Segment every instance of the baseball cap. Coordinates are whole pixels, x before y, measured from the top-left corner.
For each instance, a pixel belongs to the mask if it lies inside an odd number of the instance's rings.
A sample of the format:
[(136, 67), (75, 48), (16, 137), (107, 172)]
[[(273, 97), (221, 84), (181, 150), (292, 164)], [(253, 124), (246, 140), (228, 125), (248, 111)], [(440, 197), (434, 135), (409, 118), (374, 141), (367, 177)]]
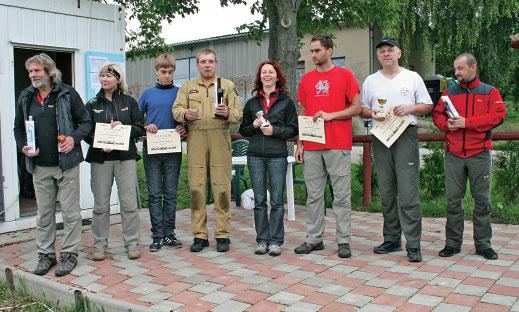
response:
[(386, 38), (388, 37), (384, 38), (376, 45), (376, 48), (378, 48), (383, 45), (387, 44), (388, 45), (395, 46), (399, 48), (400, 48), (400, 46), (398, 42), (395, 38)]

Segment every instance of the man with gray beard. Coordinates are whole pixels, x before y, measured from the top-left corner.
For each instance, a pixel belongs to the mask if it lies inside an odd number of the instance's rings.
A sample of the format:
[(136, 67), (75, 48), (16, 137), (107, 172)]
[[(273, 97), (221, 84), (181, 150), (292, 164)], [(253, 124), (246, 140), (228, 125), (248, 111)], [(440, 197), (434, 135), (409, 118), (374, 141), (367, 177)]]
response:
[[(91, 129), (90, 117), (79, 95), (71, 86), (61, 83), (61, 74), (54, 62), (47, 54), (41, 53), (28, 59), (25, 63), (32, 85), (22, 91), (17, 102), (14, 126), (14, 133), (18, 150), (24, 155), (27, 171), (32, 174), (38, 208), (37, 213), (36, 242), (39, 262), (33, 274), (44, 275), (56, 264), (55, 244), (56, 228), (55, 217), (57, 202), (60, 203), (63, 220), (63, 240), (61, 245), (60, 260), (55, 272), (56, 277), (69, 274), (76, 266), (81, 236), (81, 220), (79, 200), (80, 189), (79, 184), (79, 165), (83, 160), (81, 142)], [(27, 144), (26, 123), (33, 119), (36, 145), (35, 151)]]

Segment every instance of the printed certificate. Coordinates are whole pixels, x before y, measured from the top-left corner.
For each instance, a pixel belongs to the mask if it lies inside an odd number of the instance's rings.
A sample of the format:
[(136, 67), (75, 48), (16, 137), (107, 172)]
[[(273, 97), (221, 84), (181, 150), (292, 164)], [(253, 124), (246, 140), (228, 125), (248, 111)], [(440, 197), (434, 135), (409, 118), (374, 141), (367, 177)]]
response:
[(313, 117), (307, 116), (298, 116), (299, 136), (299, 140), (310, 141), (318, 143), (325, 144), (325, 138), (324, 121), (322, 118), (318, 118), (314, 123)]
[(395, 116), (392, 109), (390, 112), (386, 114), (384, 121), (378, 122), (376, 124), (371, 130), (370, 132), (382, 142), (385, 146), (389, 148), (407, 128), (409, 124), (408, 118), (405, 116)]
[(174, 129), (163, 129), (153, 133), (147, 132), (147, 150), (148, 154), (176, 153), (181, 152), (181, 139), (179, 133)]
[(96, 123), (95, 128), (94, 140), (93, 147), (98, 148), (108, 148), (113, 150), (117, 150), (128, 151), (129, 147), (129, 143), (131, 130), (131, 126), (127, 125), (118, 125), (112, 128), (110, 123)]

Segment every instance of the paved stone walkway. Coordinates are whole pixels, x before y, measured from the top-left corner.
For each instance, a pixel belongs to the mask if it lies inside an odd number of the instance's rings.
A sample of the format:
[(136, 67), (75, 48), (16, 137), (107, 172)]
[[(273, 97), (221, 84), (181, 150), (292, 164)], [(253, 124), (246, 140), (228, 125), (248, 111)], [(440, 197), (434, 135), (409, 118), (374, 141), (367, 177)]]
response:
[[(180, 211), (177, 215), (177, 235), (186, 245), (181, 249), (164, 248), (158, 253), (148, 253), (149, 235), (149, 218), (146, 210), (141, 213), (142, 227), (141, 244), (142, 258), (133, 261), (127, 259), (122, 243), (120, 224), (111, 225), (110, 252), (114, 259), (97, 262), (91, 260), (91, 232), (84, 230), (79, 265), (69, 276), (56, 278), (53, 270), (44, 278), (117, 299), (163, 311), (177, 310), (184, 311), (342, 311), (482, 311), (486, 312), (519, 311), (519, 226), (494, 225), (493, 246), (499, 254), (499, 260), (488, 261), (474, 254), (471, 222), (465, 222), (465, 239), (461, 254), (450, 258), (441, 258), (437, 256), (444, 243), (444, 218), (425, 218), (423, 223), (422, 250), (424, 262), (415, 264), (408, 263), (404, 251), (382, 256), (374, 254), (371, 249), (381, 241), (382, 215), (357, 212), (353, 213), (352, 259), (338, 259), (334, 241), (335, 223), (333, 213), (328, 211), (324, 250), (301, 256), (293, 254), (293, 249), (302, 242), (305, 232), (304, 207), (296, 207), (297, 221), (285, 222), (286, 239), (282, 256), (276, 257), (254, 255), (255, 237), (252, 212), (237, 208), (233, 211), (231, 241), (231, 251), (227, 253), (216, 253), (214, 239), (210, 239), (210, 247), (199, 253), (190, 253), (188, 247), (192, 240), (190, 229), (190, 210)], [(0, 260), (21, 270), (32, 271), (37, 259), (34, 240), (2, 247), (0, 251)], [(214, 217), (210, 209), (209, 226), (214, 233)]]

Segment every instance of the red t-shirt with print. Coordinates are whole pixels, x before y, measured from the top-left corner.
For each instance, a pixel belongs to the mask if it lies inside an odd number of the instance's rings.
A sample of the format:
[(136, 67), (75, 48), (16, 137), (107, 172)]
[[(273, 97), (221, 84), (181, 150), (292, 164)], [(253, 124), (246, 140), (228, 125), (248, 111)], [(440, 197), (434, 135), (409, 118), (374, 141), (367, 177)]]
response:
[[(306, 73), (302, 78), (299, 86), (298, 95), (298, 100), (305, 109), (305, 116), (312, 116), (319, 111), (330, 112), (339, 111), (349, 107), (353, 99), (359, 92), (359, 85), (352, 71), (335, 65), (332, 69), (326, 72), (319, 72), (316, 70)], [(346, 149), (351, 151), (352, 145), (352, 119), (337, 119), (325, 122), (325, 137), (326, 143), (322, 144), (308, 141), (304, 141), (303, 145), (305, 150)]]

